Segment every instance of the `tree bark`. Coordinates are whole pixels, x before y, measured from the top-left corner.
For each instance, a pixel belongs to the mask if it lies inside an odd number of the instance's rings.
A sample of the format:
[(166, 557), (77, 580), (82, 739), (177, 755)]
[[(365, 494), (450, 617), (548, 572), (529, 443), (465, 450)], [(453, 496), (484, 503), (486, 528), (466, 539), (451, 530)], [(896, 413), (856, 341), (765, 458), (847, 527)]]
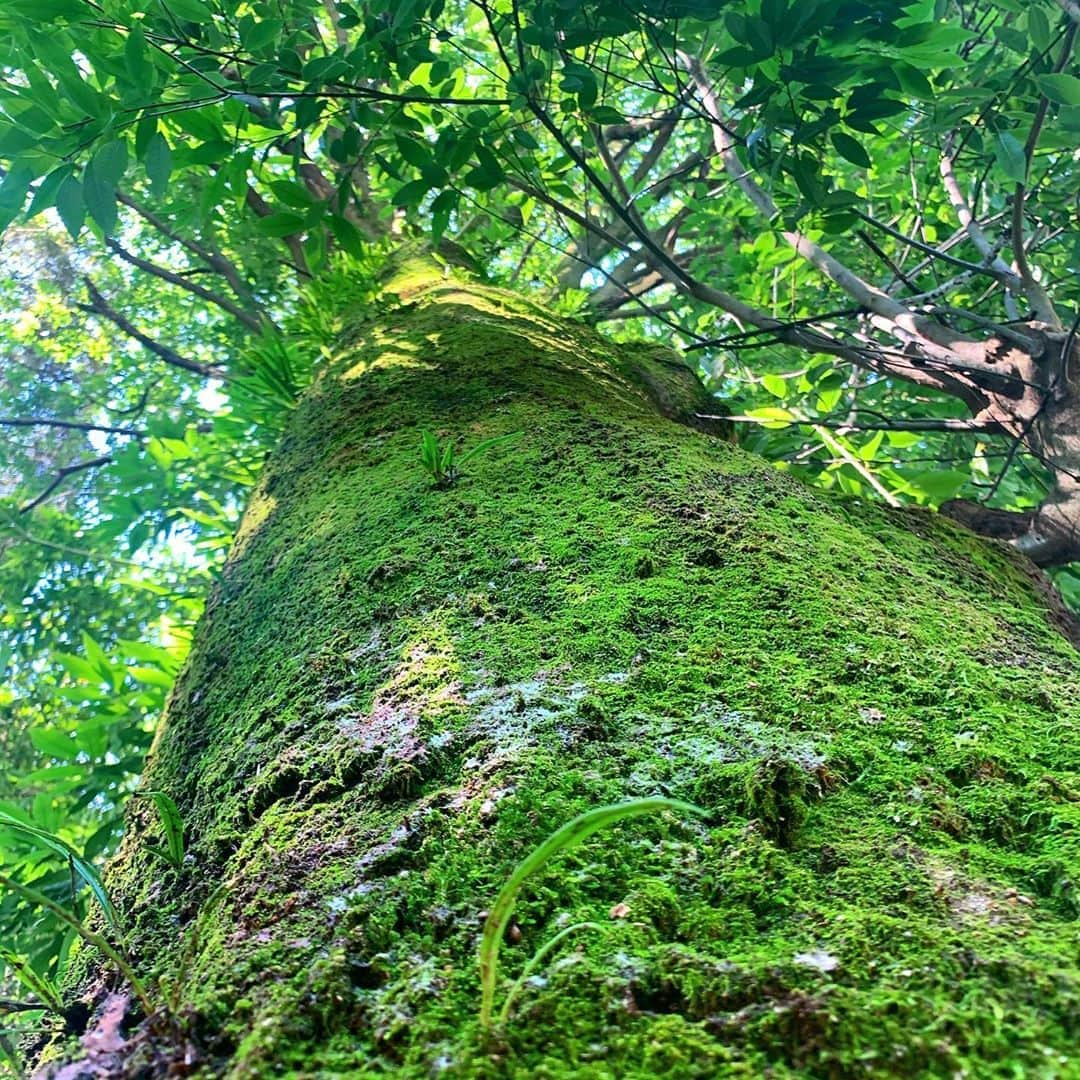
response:
[[(71, 989), (87, 1007), (85, 1046), (58, 1038), (41, 1055), (40, 1075), (267, 1077), (997, 1076), (1005, 1064), (1032, 1075), (1068, 1075), (1077, 1042), (1080, 993), (1075, 931), (1080, 813), (1078, 667), (1032, 568), (1020, 554), (931, 515), (841, 502), (798, 484), (693, 419), (713, 410), (687, 369), (654, 345), (615, 345), (524, 300), (403, 257), (386, 285), (382, 310), (361, 312), (294, 416), (253, 497), (149, 756), (145, 786), (170, 793), (183, 815), (189, 854), (178, 872), (148, 851), (163, 841), (149, 800), (134, 800), (125, 842), (106, 879), (126, 920), (130, 958), (164, 1003), (149, 1022), (134, 1009), (118, 1035), (115, 975), (88, 949), (79, 954)], [(705, 821), (663, 813), (612, 826), (526, 882), (502, 956), (498, 1001), (539, 946), (573, 923), (601, 924), (568, 936), (520, 989), (502, 1029), (480, 1030), (477, 949), (484, 914), (517, 863), (558, 827), (589, 808), (657, 794), (694, 802), (709, 812)], [(420, 465), (419, 429), (463, 452), (492, 437), (521, 433), (469, 458), (451, 483), (435, 484)]]

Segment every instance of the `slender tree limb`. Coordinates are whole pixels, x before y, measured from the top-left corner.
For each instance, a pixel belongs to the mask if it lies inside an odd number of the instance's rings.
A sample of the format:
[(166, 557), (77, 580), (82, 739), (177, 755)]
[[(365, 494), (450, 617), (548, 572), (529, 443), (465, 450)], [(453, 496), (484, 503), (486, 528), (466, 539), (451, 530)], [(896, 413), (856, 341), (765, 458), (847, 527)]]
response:
[[(755, 424), (784, 424), (788, 426), (805, 426), (826, 428), (840, 432), (851, 431), (876, 431), (974, 433), (992, 434), (1001, 433), (998, 425), (984, 421), (960, 418), (888, 419), (853, 422), (847, 419), (831, 420), (823, 418), (800, 418), (794, 417), (790, 420), (780, 420), (744, 415), (726, 416), (728, 421)], [(696, 413), (702, 419), (722, 419), (722, 417)]]
[(936, 260), (940, 260), (960, 268), (970, 273), (987, 275), (1006, 285), (1015, 284), (1016, 276), (1009, 267), (1003, 272), (988, 264), (973, 263), (950, 254), (947, 249), (967, 235), (963, 228), (947, 241), (938, 247), (927, 244), (892, 227), (874, 218), (854, 206), (851, 211), (862, 220), (908, 246), (924, 253), (929, 257), (909, 271), (910, 275), (914, 276), (922, 272)]
[(142, 565), (134, 560), (126, 559), (106, 554), (96, 553), (80, 548), (36, 536), (20, 528), (11, 521), (2, 526), (12, 531), (24, 542), (36, 545), (56, 551), (62, 554), (70, 555), (94, 562), (101, 562), (119, 566), (138, 567)]
[(902, 505), (899, 499), (887, 489), (868, 464), (859, 458), (822, 424), (811, 425), (815, 433), (825, 446), (843, 459), (851, 468), (855, 470), (872, 489), (876, 491), (886, 504), (895, 509)]
[(663, 122), (632, 173), (631, 183), (636, 189), (652, 171), (667, 147), (676, 129), (679, 117), (685, 105), (680, 101), (677, 105), (668, 111)]
[(774, 334), (812, 326), (823, 321), (846, 317), (852, 317), (863, 313), (865, 309), (858, 307), (850, 307), (800, 319), (784, 321), (776, 320), (772, 326), (745, 331), (703, 341), (687, 347), (687, 351), (716, 346), (729, 346), (739, 341), (765, 334)]
[(260, 332), (265, 325), (261, 316), (254, 315), (235, 304), (223, 296), (175, 272), (160, 266), (129, 251), (113, 238), (108, 236), (105, 241), (107, 247), (125, 262), (151, 275), (176, 286), (218, 307), (234, 317), (246, 327), (256, 333)]
[(919, 293), (919, 286), (910, 278), (905, 273), (865, 230), (856, 230), (856, 234), (863, 242), (892, 272), (894, 276), (902, 282), (914, 293)]
[(131, 437), (143, 438), (146, 434), (135, 429), (125, 427), (102, 425), (79, 421), (41, 417), (30, 417), (26, 418), (0, 418), (0, 427), (52, 427), (90, 432), (94, 431)]
[[(879, 328), (904, 340), (915, 342), (938, 359), (947, 361), (953, 356), (961, 356), (966, 364), (983, 364), (985, 350), (981, 344), (911, 310), (883, 291), (869, 284), (831, 254), (797, 230), (782, 230), (781, 235), (793, 250), (869, 311)], [(680, 59), (690, 73), (706, 111), (711, 119), (715, 146), (727, 170), (750, 201), (767, 220), (774, 221), (779, 215), (779, 210), (771, 197), (742, 165), (735, 152), (735, 139), (723, 121), (722, 112), (711, 83), (698, 58), (680, 52)]]
[(111, 463), (113, 457), (107, 454), (58, 468), (53, 479), (49, 484), (40, 494), (20, 508), (20, 513), (27, 513), (43, 503), (63, 482), (67, 477), (77, 473)]
[[(1062, 330), (1063, 326), (1047, 293), (1035, 278), (1029, 264), (1024, 238), (1024, 215), (1026, 188), (1026, 181), (1017, 183), (1014, 193), (1011, 223), (1011, 236), (1014, 261), (1025, 293), (1037, 318), (1057, 330)], [(1029, 171), (1049, 106), (1049, 100), (1044, 93), (1040, 98), (1033, 123), (1024, 147), (1025, 177)], [(1074, 22), (1069, 28), (1065, 36), (1060, 57), (1054, 67), (1054, 72), (1061, 72), (1071, 58), (1077, 27)]]
[(224, 277), (230, 288), (238, 298), (246, 303), (254, 304), (251, 293), (244, 283), (239, 271), (235, 264), (220, 252), (210, 248), (184, 235), (142, 204), (122, 191), (117, 190), (117, 200), (132, 210), (161, 234), (189, 251), (197, 257), (207, 263), (210, 268)]
[[(646, 310), (632, 309), (622, 305), (617, 308), (610, 308), (598, 313), (593, 316), (592, 321), (596, 323), (648, 317), (652, 315), (673, 313), (678, 311), (679, 305), (673, 301), (657, 304)], [(627, 305), (632, 301), (627, 297)]]
[(22, 1001), (6, 998), (0, 998), (0, 1012), (13, 1013), (28, 1011), (50, 1011), (53, 1007), (44, 1002), (28, 1001)]
[(206, 377), (220, 376), (221, 372), (215, 368), (186, 358), (167, 346), (161, 344), (139, 330), (124, 316), (111, 307), (89, 277), (83, 277), (90, 297), (90, 304), (78, 303), (78, 307), (85, 312), (103, 317), (115, 325), (128, 336), (137, 341), (153, 354), (171, 366)]
[(998, 277), (1014, 291), (1023, 292), (1023, 282), (1013, 269), (1007, 265), (997, 252), (993, 244), (983, 231), (975, 217), (962, 191), (956, 175), (951, 146), (947, 144), (939, 162), (939, 170), (951, 205), (972, 243), (986, 260), (989, 267), (996, 271)]

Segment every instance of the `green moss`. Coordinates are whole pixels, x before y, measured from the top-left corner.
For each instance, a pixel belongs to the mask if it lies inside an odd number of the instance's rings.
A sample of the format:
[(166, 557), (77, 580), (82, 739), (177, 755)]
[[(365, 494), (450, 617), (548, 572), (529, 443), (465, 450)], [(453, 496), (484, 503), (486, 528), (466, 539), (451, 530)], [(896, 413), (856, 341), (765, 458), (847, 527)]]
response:
[[(143, 968), (177, 971), (188, 948), (182, 1015), (205, 1076), (598, 1077), (1073, 1076), (1080, 1024), (1076, 881), (1080, 814), (1077, 655), (1050, 626), (1018, 557), (933, 517), (838, 502), (804, 488), (723, 440), (690, 428), (704, 408), (692, 379), (646, 349), (626, 350), (501, 292), (438, 278), (410, 262), (385, 287), (402, 300), (353, 324), (342, 352), (302, 402), (259, 487), (154, 747), (147, 782), (174, 795), (186, 819), (192, 866), (164, 877), (143, 844), (152, 819), (137, 808), (111, 880)], [(707, 824), (662, 817), (621, 824), (561, 858), (523, 891), (504, 961), (508, 979), (563, 925), (601, 921), (605, 932), (576, 934), (522, 993), (505, 1033), (479, 1032), (476, 948), (484, 911), (518, 860), (570, 817), (597, 804), (659, 793), (697, 800), (712, 812)], [(420, 426), (463, 448), (512, 430), (523, 435), (470, 460), (453, 487), (437, 491), (419, 465)], [(200, 905), (220, 881), (220, 900), (193, 931)]]

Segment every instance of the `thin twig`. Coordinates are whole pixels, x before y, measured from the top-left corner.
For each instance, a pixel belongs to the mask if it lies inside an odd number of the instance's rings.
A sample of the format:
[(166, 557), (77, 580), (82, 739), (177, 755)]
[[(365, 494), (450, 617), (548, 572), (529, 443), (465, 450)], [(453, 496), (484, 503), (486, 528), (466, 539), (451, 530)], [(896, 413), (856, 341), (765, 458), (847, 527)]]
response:
[(45, 501), (60, 485), (69, 476), (76, 473), (108, 464), (113, 460), (111, 455), (106, 454), (93, 459), (89, 459), (58, 468), (53, 480), (40, 494), (20, 508), (20, 513), (26, 513), (32, 510)]

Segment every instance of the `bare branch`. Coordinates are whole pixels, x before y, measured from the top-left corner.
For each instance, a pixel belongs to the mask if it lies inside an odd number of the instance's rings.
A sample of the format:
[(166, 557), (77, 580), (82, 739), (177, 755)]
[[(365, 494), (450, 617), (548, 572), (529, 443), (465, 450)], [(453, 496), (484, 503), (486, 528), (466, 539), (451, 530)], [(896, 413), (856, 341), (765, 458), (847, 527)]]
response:
[(98, 457), (58, 468), (54, 478), (50, 483), (40, 494), (20, 508), (20, 513), (27, 513), (45, 501), (60, 485), (67, 477), (76, 473), (111, 463), (112, 459), (111, 455), (103, 455)]
[(261, 316), (253, 315), (219, 294), (175, 272), (151, 262), (128, 251), (115, 239), (108, 237), (105, 241), (107, 247), (124, 261), (141, 270), (178, 287), (215, 305), (234, 317), (253, 332), (259, 333), (265, 325)]
[(26, 418), (0, 418), (0, 427), (53, 427), (65, 429), (85, 431), (94, 431), (131, 437), (144, 437), (144, 433), (132, 428), (95, 424), (87, 422), (43, 417), (30, 417)]
[(117, 200), (134, 211), (156, 230), (169, 239), (183, 247), (208, 264), (211, 269), (222, 275), (238, 298), (248, 303), (252, 303), (251, 293), (244, 283), (236, 266), (220, 252), (207, 247), (183, 234), (126, 193), (117, 190)]
[(942, 155), (939, 168), (949, 200), (961, 224), (964, 228), (970, 240), (999, 278), (1013, 291), (1022, 292), (1023, 284), (1016, 272), (1004, 262), (978, 223), (961, 189), (955, 173), (954, 160), (951, 154), (951, 146), (947, 146)]
[(76, 305), (82, 310), (106, 318), (127, 335), (137, 341), (153, 354), (171, 366), (206, 377), (218, 376), (222, 373), (215, 368), (187, 359), (169, 347), (161, 344), (139, 330), (124, 316), (111, 307), (89, 277), (84, 277), (91, 302), (87, 304), (80, 303)]
[(822, 418), (793, 418), (789, 420), (742, 415), (724, 417), (696, 414), (703, 419), (726, 419), (730, 421), (757, 424), (783, 424), (787, 426), (799, 426), (822, 427), (835, 430), (841, 433), (851, 431), (885, 431), (975, 433), (991, 434), (1000, 432), (998, 425), (975, 419), (953, 418), (889, 419), (853, 422), (847, 419), (833, 420)]

